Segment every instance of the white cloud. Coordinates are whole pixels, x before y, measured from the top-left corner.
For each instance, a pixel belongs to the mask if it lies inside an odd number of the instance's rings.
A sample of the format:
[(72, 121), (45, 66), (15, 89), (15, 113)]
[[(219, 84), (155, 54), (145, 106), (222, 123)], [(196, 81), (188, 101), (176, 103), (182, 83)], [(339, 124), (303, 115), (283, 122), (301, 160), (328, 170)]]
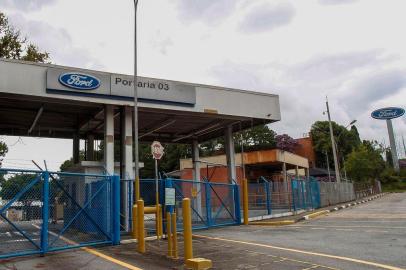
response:
[(209, 24), (214, 24), (219, 22), (225, 19), (229, 15), (233, 12), (238, 0), (215, 0), (217, 1), (209, 0), (178, 0), (178, 9), (180, 18), (187, 23), (192, 22), (197, 20), (201, 20)]
[(14, 9), (27, 12), (36, 11), (41, 9), (46, 6), (50, 5), (55, 4), (57, 0), (2, 0), (0, 4), (0, 7), (4, 8), (13, 9)]
[[(405, 0), (392, 0), (390, 4), (380, 0), (351, 1), (345, 0), (330, 1), (324, 0), (293, 1), (259, 0), (179, 0), (175, 1), (156, 0), (152, 1), (140, 1), (138, 27), (139, 71), (142, 75), (246, 89), (279, 94), (283, 120), (270, 126), (279, 133), (287, 133), (297, 138), (308, 131), (314, 121), (327, 119), (322, 113), (325, 109), (325, 95), (329, 96), (333, 120), (345, 125), (356, 117), (358, 130), (364, 139), (376, 139), (380, 141), (387, 137), (385, 122), (371, 119), (370, 110), (386, 106), (405, 106), (406, 92), (403, 76), (406, 70), (406, 40), (401, 34), (406, 21), (404, 14), (406, 4)], [(50, 52), (53, 60), (57, 64), (100, 68), (108, 71), (132, 74), (133, 63), (133, 12), (132, 1), (91, 0), (57, 0), (53, 5), (28, 13), (21, 9), (12, 10), (12, 19), (28, 37)], [(35, 142), (27, 141), (24, 150), (12, 155), (22, 157), (28, 153), (38, 153), (39, 149)], [(406, 116), (393, 122), (397, 134), (406, 134)], [(98, 12), (89, 13), (95, 6)]]
[(248, 11), (245, 17), (241, 22), (239, 26), (242, 31), (247, 33), (254, 32), (258, 32), (269, 31), (281, 26), (289, 24), (292, 20), (295, 14), (294, 6), (289, 3), (280, 3), (275, 5), (269, 3), (266, 3), (256, 6), (255, 6)]
[(50, 53), (51, 61), (54, 63), (78, 67), (98, 69), (102, 68), (103, 66), (98, 60), (91, 56), (91, 53), (85, 49), (75, 47), (71, 37), (65, 28), (57, 28), (43, 21), (31, 20), (27, 19), (22, 15), (17, 13), (10, 16), (11, 23), (21, 30), (22, 34), (27, 37), (30, 41), (39, 46), (40, 49)]

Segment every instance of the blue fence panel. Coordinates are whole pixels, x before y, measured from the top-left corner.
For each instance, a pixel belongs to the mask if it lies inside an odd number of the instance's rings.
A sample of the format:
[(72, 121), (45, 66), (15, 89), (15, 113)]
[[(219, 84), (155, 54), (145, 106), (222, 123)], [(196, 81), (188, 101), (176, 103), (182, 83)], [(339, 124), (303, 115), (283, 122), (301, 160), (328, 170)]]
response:
[(0, 195), (1, 199), (0, 204), (0, 258), (25, 255), (39, 253), (43, 254), (49, 251), (53, 251), (97, 244), (119, 244), (119, 229), (120, 197), (119, 190), (119, 177), (113, 176), (66, 173), (59, 173), (44, 171), (9, 169), (0, 169)]
[(241, 220), (240, 208), (239, 199), (240, 201), (239, 187), (235, 184), (217, 183), (205, 181), (199, 181), (175, 179), (166, 178), (164, 182), (170, 182), (172, 187), (175, 188), (175, 196), (176, 204), (173, 210), (177, 211), (177, 217), (179, 225), (177, 230), (182, 230), (182, 200), (185, 198), (191, 198), (192, 216), (192, 225), (193, 229), (204, 229), (212, 227), (239, 224)]

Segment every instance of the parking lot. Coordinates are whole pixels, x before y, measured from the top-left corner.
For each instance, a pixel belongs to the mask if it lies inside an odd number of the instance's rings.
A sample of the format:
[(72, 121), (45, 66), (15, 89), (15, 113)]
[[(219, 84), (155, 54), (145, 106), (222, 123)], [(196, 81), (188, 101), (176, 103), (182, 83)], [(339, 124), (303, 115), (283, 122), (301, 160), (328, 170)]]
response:
[[(406, 194), (389, 194), (377, 200), (336, 212), (311, 220), (287, 226), (278, 227), (258, 226), (234, 226), (194, 232), (194, 257), (203, 257), (213, 260), (213, 269), (298, 269), (302, 270), (315, 269), (381, 269), (400, 270), (406, 268), (406, 260), (403, 252), (406, 248), (406, 237), (404, 233), (406, 226)], [(136, 252), (136, 243), (130, 243), (112, 247), (88, 248), (78, 250), (55, 253), (42, 257), (37, 256), (33, 257), (18, 258), (1, 262), (0, 269), (160, 269), (183, 269), (183, 259), (173, 260), (166, 257), (167, 246), (165, 240), (147, 242), (147, 254), (143, 255)], [(179, 244), (181, 249), (179, 254), (183, 255), (181, 238)]]

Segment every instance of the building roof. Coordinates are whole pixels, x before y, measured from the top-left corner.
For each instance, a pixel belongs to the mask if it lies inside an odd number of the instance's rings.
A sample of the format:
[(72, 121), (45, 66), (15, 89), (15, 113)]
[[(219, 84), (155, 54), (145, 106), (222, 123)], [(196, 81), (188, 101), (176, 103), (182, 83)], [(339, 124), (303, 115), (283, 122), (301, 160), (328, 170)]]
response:
[[(262, 165), (278, 167), (280, 169), (284, 161), (287, 165), (287, 169), (292, 169), (297, 166), (301, 168), (309, 168), (309, 164), (307, 159), (298, 155), (285, 151), (278, 149), (272, 149), (268, 150), (262, 150), (247, 152), (244, 153), (244, 164), (247, 166), (253, 166)], [(226, 155), (217, 155), (215, 156), (205, 157), (201, 157), (200, 160), (214, 166), (226, 166)], [(193, 168), (192, 159), (180, 159), (180, 169)], [(241, 153), (237, 153), (235, 156), (235, 163), (237, 166), (241, 166)]]
[[(120, 106), (133, 106), (134, 93), (132, 83), (133, 76), (64, 66), (27, 62), (0, 58), (0, 135), (29, 136), (63, 138), (72, 138), (73, 133), (78, 133), (81, 138), (85, 138), (88, 133), (95, 135), (96, 139), (102, 139), (104, 132), (104, 118), (103, 109), (105, 104), (117, 105), (115, 115), (120, 115)], [(247, 128), (256, 125), (275, 122), (281, 119), (278, 95), (213, 86), (143, 77), (138, 77), (138, 91), (139, 131), (141, 140), (147, 141), (158, 140), (165, 142), (189, 143), (196, 138), (203, 141), (222, 136), (226, 126), (234, 124), (234, 131)], [(75, 89), (63, 83), (62, 77), (67, 74), (84, 75), (101, 82), (95, 89)], [(116, 136), (120, 133), (120, 118), (116, 117)]]

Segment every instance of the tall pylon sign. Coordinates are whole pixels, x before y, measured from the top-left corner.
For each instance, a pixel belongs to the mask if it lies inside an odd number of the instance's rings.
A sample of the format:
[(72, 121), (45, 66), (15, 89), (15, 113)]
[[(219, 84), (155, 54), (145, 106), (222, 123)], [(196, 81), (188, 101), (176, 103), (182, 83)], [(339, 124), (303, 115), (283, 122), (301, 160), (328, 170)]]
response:
[(387, 108), (383, 108), (376, 110), (371, 113), (372, 118), (373, 118), (381, 120), (386, 120), (389, 136), (391, 151), (392, 158), (393, 164), (395, 171), (399, 172), (399, 163), (397, 153), (396, 145), (393, 128), (391, 119), (397, 118), (402, 116), (405, 114), (405, 110), (402, 108), (393, 107), (389, 107)]

